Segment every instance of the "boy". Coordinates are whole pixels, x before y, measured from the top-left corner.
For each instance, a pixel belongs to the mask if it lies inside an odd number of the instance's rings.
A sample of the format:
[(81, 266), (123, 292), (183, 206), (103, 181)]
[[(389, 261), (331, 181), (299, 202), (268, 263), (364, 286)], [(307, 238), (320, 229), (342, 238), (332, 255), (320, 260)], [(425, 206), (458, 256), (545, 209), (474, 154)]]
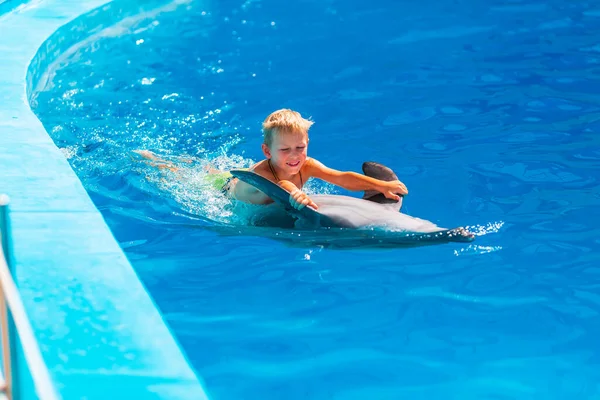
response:
[[(261, 147), (266, 159), (255, 164), (249, 170), (277, 184), (290, 193), (290, 203), (294, 208), (299, 209), (308, 206), (318, 210), (318, 206), (301, 189), (310, 177), (315, 177), (352, 191), (374, 190), (383, 193), (387, 198), (399, 201), (401, 196), (408, 193), (406, 186), (399, 181), (383, 181), (353, 172), (344, 172), (329, 168), (315, 159), (307, 157), (308, 137), (308, 131), (314, 122), (304, 119), (298, 112), (288, 109), (281, 109), (270, 114), (263, 122), (263, 143)], [(236, 199), (250, 204), (267, 204), (274, 201), (251, 185), (232, 177), (228, 172), (224, 172), (212, 169), (209, 173), (208, 177), (227, 194)], [(135, 151), (144, 158), (157, 162), (152, 165), (174, 171), (178, 169), (169, 163), (165, 163), (152, 153), (148, 151)]]
[[(298, 112), (287, 109), (281, 109), (270, 114), (263, 122), (264, 141), (261, 147), (266, 159), (252, 166), (250, 170), (277, 184), (290, 193), (290, 202), (294, 208), (300, 209), (306, 206), (318, 209), (317, 205), (301, 189), (310, 177), (318, 178), (351, 191), (375, 190), (384, 194), (386, 198), (400, 200), (399, 194), (405, 196), (408, 192), (406, 186), (399, 181), (386, 182), (353, 172), (344, 172), (329, 168), (313, 158), (307, 157), (308, 137), (308, 131), (314, 122), (304, 119)], [(273, 202), (270, 198), (251, 185), (233, 178), (225, 186), (225, 190), (233, 197), (238, 200), (254, 204), (267, 204)]]

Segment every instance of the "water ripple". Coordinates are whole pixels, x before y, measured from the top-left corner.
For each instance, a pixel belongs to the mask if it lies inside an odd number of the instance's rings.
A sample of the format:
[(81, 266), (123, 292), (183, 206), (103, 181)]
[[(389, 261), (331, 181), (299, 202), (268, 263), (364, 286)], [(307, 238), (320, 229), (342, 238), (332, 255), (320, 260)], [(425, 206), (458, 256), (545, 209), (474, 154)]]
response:
[[(197, 1), (171, 12), (141, 16), (74, 47), (50, 73), (31, 105), (90, 193), (193, 364), (216, 399), (247, 398), (249, 392), (266, 399), (445, 398), (597, 399), (600, 361), (597, 351), (600, 265), (599, 214), (600, 122), (597, 33), (600, 26), (598, 7), (588, 2), (467, 1), (389, 2), (292, 1), (283, 8), (273, 0), (226, 1), (209, 3)], [(475, 242), (413, 249), (334, 250), (291, 236), (285, 242), (233, 229), (224, 234), (220, 227), (240, 216), (222, 195), (207, 187), (204, 168), (209, 164), (222, 169), (245, 166), (262, 156), (260, 123), (271, 110), (291, 107), (314, 119), (309, 153), (335, 168), (357, 171), (366, 158), (392, 166), (409, 188), (404, 210), (446, 226), (468, 225), (477, 235)], [(139, 149), (152, 150), (180, 172), (152, 167), (134, 156)], [(309, 193), (337, 190), (312, 180)]]

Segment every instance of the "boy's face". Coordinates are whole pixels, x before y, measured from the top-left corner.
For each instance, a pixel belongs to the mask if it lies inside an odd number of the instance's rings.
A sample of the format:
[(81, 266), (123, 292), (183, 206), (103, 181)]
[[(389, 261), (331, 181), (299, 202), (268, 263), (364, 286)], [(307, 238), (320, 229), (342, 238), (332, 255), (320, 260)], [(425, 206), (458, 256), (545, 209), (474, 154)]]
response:
[(307, 135), (303, 132), (293, 132), (275, 133), (270, 147), (263, 144), (263, 151), (266, 157), (271, 159), (271, 163), (280, 169), (290, 174), (297, 174), (300, 170), (307, 158), (307, 150), (308, 142)]

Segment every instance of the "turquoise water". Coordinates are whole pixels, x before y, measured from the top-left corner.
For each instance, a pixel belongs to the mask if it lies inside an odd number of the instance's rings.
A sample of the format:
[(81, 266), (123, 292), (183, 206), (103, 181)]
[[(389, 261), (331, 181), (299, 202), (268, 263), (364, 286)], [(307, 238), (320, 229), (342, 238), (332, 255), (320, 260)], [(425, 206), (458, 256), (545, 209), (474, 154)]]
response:
[[(546, 3), (453, 1), (359, 3), (354, 1), (304, 1), (286, 5), (269, 0), (208, 4), (195, 0), (157, 18), (133, 20), (101, 33), (63, 59), (33, 103), (34, 109), (85, 185), (214, 399), (399, 399), (592, 399), (600, 396), (597, 342), (600, 326), (598, 214), (600, 193), (597, 173), (600, 162), (598, 88), (600, 5), (553, 0)], [(215, 227), (243, 223), (224, 198), (207, 187), (203, 178), (208, 163), (221, 167), (246, 166), (260, 159), (260, 123), (273, 109), (290, 107), (315, 120), (308, 154), (335, 168), (359, 171), (363, 160), (376, 160), (393, 168), (410, 191), (402, 211), (449, 227), (468, 224), (478, 235), (475, 242), (405, 249), (329, 248), (298, 240), (291, 243), (249, 229), (225, 230)], [(143, 164), (133, 150), (150, 149), (183, 169), (178, 175)], [(348, 193), (315, 180), (308, 185), (311, 192)]]

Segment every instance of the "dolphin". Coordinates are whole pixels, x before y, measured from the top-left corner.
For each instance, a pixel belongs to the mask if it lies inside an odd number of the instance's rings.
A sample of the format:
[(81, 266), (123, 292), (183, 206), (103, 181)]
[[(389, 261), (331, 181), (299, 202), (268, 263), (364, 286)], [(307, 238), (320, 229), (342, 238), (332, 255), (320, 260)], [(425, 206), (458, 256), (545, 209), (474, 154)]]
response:
[[(410, 244), (414, 242), (423, 242), (413, 244), (422, 244), (448, 242), (470, 242), (474, 240), (474, 235), (461, 227), (451, 229), (440, 227), (432, 222), (399, 212), (403, 202), (403, 196), (399, 201), (388, 199), (381, 193), (373, 191), (365, 191), (362, 198), (340, 195), (327, 195), (317, 194), (309, 196), (318, 206), (317, 211), (307, 206), (299, 210), (292, 207), (289, 201), (290, 193), (276, 184), (251, 171), (245, 170), (231, 170), (231, 175), (253, 186), (267, 195), (290, 217), (294, 219), (295, 229), (307, 230), (318, 235), (324, 231), (344, 231), (345, 238), (354, 236), (364, 242), (367, 238), (372, 242), (391, 245), (398, 244)], [(364, 162), (362, 168), (365, 175), (381, 180), (390, 181), (398, 179), (394, 172), (386, 166), (373, 162)], [(335, 236), (328, 239), (335, 241)]]

